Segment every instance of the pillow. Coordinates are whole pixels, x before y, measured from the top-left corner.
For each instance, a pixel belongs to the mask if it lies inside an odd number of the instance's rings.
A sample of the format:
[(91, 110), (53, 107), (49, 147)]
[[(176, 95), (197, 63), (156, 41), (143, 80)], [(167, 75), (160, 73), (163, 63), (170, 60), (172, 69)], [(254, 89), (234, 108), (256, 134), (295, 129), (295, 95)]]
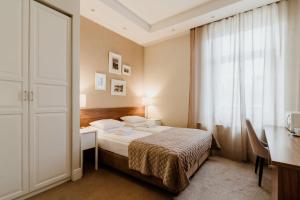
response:
[(137, 123), (126, 123), (127, 126), (135, 128), (139, 127), (150, 128), (156, 126), (155, 122), (151, 121), (147, 121), (149, 120), (146, 121)]
[(121, 117), (121, 120), (125, 121), (125, 122), (133, 124), (134, 123), (138, 123), (145, 122), (146, 120), (146, 118), (139, 116), (125, 116)]
[(91, 122), (90, 124), (93, 128), (94, 127), (104, 130), (108, 130), (109, 129), (122, 127), (126, 124), (125, 123), (117, 120), (109, 119), (102, 119), (104, 120), (99, 120)]
[(146, 127), (144, 128), (148, 127), (147, 122), (142, 122), (134, 123), (130, 123), (126, 122), (126, 126), (134, 128), (141, 127)]

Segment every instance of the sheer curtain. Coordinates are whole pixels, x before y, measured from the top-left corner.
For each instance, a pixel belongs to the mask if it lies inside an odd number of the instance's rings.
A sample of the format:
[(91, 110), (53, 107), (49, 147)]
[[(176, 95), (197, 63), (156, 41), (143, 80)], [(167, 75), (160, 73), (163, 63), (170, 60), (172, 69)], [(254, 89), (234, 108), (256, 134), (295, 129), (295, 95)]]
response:
[(285, 46), (287, 26), (287, 1), (282, 1), (269, 5), (194, 29), (191, 32), (191, 53), (191, 84), (190, 105), (189, 126), (193, 126), (194, 123), (198, 122), (208, 129), (214, 132), (222, 147), (222, 154), (233, 159), (240, 160), (247, 160), (247, 135), (244, 129), (244, 122), (246, 118), (250, 119), (259, 134), (265, 124), (284, 126), (284, 78)]
[(285, 103), (287, 111), (300, 111), (300, 58), (299, 54), (300, 50), (300, 0), (289, 0), (288, 3), (288, 31), (287, 54), (286, 70), (285, 77), (285, 95), (286, 99)]

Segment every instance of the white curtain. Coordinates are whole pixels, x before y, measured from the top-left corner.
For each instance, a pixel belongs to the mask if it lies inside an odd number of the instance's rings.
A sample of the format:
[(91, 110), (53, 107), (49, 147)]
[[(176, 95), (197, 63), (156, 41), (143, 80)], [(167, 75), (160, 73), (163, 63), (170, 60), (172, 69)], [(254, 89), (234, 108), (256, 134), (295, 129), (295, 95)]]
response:
[(284, 105), (285, 51), (287, 32), (287, 1), (283, 1), (269, 5), (216, 22), (201, 27), (201, 39), (199, 40), (200, 50), (200, 70), (198, 70), (200, 81), (199, 93), (198, 122), (213, 131), (221, 144), (224, 155), (233, 159), (242, 160), (247, 159), (247, 136), (244, 130), (244, 122), (246, 118), (250, 119), (259, 134), (264, 125), (273, 125), (284, 126), (284, 120), (285, 114)]
[(287, 54), (286, 71), (285, 76), (285, 92), (286, 102), (285, 100), (286, 111), (300, 111), (300, 0), (289, 0), (288, 3), (289, 4), (288, 9), (288, 31)]

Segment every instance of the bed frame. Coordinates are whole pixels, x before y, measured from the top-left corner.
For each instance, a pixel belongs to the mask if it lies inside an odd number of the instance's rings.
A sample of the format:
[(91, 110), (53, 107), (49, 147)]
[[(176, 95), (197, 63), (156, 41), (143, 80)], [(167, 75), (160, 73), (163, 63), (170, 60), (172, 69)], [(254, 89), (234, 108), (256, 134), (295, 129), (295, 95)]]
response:
[(83, 127), (88, 127), (90, 122), (102, 119), (113, 119), (120, 120), (120, 117), (124, 116), (129, 115), (145, 116), (145, 107), (121, 107), (117, 108), (97, 108), (81, 109), (80, 112), (80, 126)]
[[(144, 181), (159, 187), (172, 193), (177, 194), (180, 192), (178, 191), (173, 191), (168, 188), (164, 186), (162, 180), (155, 177), (142, 175), (142, 174), (136, 171), (129, 169), (128, 164), (128, 158), (124, 156), (99, 148), (99, 157), (100, 163), (111, 167)], [(80, 123), (81, 127), (89, 126), (89, 123), (96, 120), (105, 119), (113, 119), (120, 120), (120, 117), (128, 115), (134, 115), (143, 116), (145, 115), (145, 111), (144, 107), (122, 107), (120, 108), (104, 108), (82, 109), (80, 111)], [(206, 161), (210, 154), (210, 149), (206, 153), (201, 156), (198, 160), (191, 168), (188, 172), (190, 178), (195, 174), (202, 164)]]

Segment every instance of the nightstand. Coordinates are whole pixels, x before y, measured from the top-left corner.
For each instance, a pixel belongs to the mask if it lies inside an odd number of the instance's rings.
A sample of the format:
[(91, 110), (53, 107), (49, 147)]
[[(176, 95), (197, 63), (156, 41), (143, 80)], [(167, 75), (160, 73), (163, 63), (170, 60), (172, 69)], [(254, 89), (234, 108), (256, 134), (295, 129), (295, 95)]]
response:
[(149, 118), (151, 119), (146, 119), (155, 125), (160, 126), (162, 125), (162, 123), (160, 119), (155, 119)]
[(86, 127), (88, 128), (82, 128), (80, 129), (81, 147), (81, 167), (83, 170), (83, 151), (88, 149), (95, 148), (95, 170), (98, 170), (98, 148), (97, 135), (97, 131), (96, 129), (91, 127)]

